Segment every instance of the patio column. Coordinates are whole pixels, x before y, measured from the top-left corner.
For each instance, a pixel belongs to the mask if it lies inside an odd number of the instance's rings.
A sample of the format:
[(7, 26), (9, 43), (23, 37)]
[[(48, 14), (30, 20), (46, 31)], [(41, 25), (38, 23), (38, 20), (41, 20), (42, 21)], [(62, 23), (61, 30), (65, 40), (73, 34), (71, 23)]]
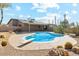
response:
[(48, 21), (48, 31), (50, 31), (50, 18)]
[(29, 33), (30, 31), (30, 22), (29, 24)]
[(43, 30), (44, 24), (43, 26), (42, 24), (42, 32)]

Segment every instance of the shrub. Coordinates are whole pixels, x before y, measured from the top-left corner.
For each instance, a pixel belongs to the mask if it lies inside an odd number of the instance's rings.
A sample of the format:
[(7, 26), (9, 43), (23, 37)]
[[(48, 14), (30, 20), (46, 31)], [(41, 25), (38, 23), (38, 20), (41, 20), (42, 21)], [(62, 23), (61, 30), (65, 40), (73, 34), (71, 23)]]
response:
[(7, 44), (7, 42), (6, 41), (2, 41), (1, 44), (2, 46), (6, 46)]
[(62, 33), (64, 33), (62, 28), (63, 27), (59, 26), (55, 28), (54, 27), (53, 32), (58, 33), (64, 34)]
[(63, 48), (63, 46), (57, 46), (57, 48)]
[(73, 45), (69, 42), (68, 41), (65, 45), (65, 49), (72, 49)]

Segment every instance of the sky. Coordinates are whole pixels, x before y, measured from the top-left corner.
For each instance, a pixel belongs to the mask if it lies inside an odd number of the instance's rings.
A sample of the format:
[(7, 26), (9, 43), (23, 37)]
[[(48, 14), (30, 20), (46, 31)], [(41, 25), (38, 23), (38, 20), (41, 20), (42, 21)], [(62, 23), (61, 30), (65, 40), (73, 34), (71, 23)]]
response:
[(64, 17), (63, 16), (64, 14), (68, 15), (66, 17), (70, 23), (75, 22), (73, 23), (79, 22), (79, 6), (78, 8), (79, 4), (77, 3), (12, 3), (10, 7), (6, 8), (4, 8), (3, 12), (4, 10), (4, 15), (3, 22), (1, 23), (6, 24), (7, 24), (8, 21), (12, 18), (18, 19), (27, 20), (27, 18), (33, 18), (37, 20), (38, 21), (46, 23), (53, 23), (54, 25), (55, 21), (55, 15), (56, 17), (57, 23), (60, 23), (58, 22), (63, 21)]

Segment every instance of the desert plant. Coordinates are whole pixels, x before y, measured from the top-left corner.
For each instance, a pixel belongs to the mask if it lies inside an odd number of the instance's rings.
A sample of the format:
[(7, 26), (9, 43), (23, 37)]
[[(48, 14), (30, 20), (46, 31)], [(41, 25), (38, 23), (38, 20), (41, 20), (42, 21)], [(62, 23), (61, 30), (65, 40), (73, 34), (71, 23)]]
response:
[(53, 28), (53, 31), (56, 33), (63, 33), (61, 34), (65, 33), (63, 31), (63, 27), (59, 25), (55, 28)]
[(69, 52), (64, 50), (65, 49), (60, 49), (54, 48), (50, 50), (48, 54), (50, 55), (48, 56), (69, 56)]
[(0, 38), (5, 38), (4, 35), (0, 35)]
[(63, 56), (69, 56), (69, 55), (68, 51), (63, 51)]
[(72, 49), (73, 45), (69, 42), (68, 41), (65, 45), (65, 49)]
[(59, 55), (62, 56), (69, 56), (69, 52), (66, 50), (61, 48), (57, 49), (59, 50)]
[(58, 49), (53, 48), (49, 51), (48, 55), (49, 53), (49, 56), (58, 56), (59, 55), (56, 50)]
[(76, 49), (75, 47), (71, 49), (73, 50), (71, 51), (76, 52), (77, 48)]
[(57, 46), (57, 48), (63, 48), (63, 46)]
[(79, 54), (79, 48), (77, 49), (76, 50), (76, 54)]
[(6, 46), (7, 45), (7, 41), (2, 41), (1, 44), (2, 46)]
[(73, 47), (72, 50), (74, 53), (79, 54), (79, 47), (77, 46), (75, 47)]

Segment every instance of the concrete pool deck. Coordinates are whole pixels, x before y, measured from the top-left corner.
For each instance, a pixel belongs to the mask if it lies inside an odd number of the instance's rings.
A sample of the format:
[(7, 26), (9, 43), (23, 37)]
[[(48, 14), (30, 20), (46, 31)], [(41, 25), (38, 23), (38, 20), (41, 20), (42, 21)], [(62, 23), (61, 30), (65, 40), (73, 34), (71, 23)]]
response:
[[(67, 42), (68, 42), (68, 39), (69, 41), (69, 42), (72, 41), (73, 45), (74, 44), (78, 43), (76, 41), (72, 39), (71, 39), (70, 41), (67, 37), (67, 40), (64, 41), (64, 40), (60, 42), (58, 39), (57, 41), (57, 39), (50, 42), (45, 42), (41, 43), (37, 42), (32, 42), (20, 48), (18, 46), (26, 42), (28, 42), (28, 40), (23, 40), (23, 36), (28, 36), (33, 34), (35, 33), (28, 33), (24, 34), (15, 34), (10, 37), (9, 40), (8, 40), (10, 45), (16, 49), (23, 50), (35, 50), (48, 49), (52, 49), (50, 48), (55, 47), (59, 45), (65, 46), (63, 45)], [(58, 43), (59, 42), (61, 43)]]

